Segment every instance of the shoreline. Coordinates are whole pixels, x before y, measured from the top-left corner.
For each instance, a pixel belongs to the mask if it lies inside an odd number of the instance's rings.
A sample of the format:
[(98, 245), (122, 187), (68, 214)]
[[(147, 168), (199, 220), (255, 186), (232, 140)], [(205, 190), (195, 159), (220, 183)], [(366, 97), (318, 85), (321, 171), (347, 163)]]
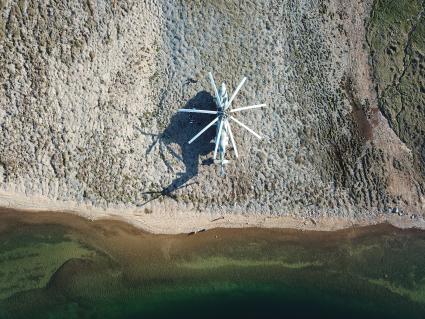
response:
[(173, 234), (192, 233), (219, 228), (240, 228), (291, 229), (305, 231), (336, 231), (351, 228), (356, 228), (387, 223), (400, 229), (406, 229), (413, 228), (425, 230), (425, 218), (418, 216), (412, 220), (411, 215), (383, 214), (368, 218), (323, 217), (315, 219), (307, 217), (255, 215), (231, 214), (211, 214), (192, 211), (175, 211), (155, 210), (151, 213), (147, 214), (143, 208), (130, 208), (122, 207), (103, 209), (86, 204), (69, 201), (54, 201), (42, 196), (29, 196), (8, 192), (1, 190), (0, 195), (0, 208), (10, 211), (63, 213), (76, 215), (92, 221), (97, 220), (116, 220), (124, 222), (144, 231), (154, 234)]

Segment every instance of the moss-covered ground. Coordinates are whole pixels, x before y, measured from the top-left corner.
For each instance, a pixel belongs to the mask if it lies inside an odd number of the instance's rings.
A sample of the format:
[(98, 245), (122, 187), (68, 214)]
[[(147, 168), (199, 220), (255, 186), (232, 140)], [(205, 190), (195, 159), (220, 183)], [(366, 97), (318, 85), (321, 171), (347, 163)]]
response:
[(401, 139), (413, 152), (419, 167), (425, 163), (425, 2), (421, 0), (376, 0), (371, 15), (368, 31), (368, 40), (371, 52), (375, 79), (377, 84), (380, 107), (390, 124)]

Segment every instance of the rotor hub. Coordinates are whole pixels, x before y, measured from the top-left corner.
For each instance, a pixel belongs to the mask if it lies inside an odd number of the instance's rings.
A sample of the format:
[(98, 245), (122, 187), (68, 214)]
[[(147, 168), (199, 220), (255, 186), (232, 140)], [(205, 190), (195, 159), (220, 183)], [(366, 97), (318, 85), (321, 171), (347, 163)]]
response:
[(229, 117), (229, 112), (226, 110), (222, 110), (218, 111), (218, 116), (222, 118), (226, 118)]

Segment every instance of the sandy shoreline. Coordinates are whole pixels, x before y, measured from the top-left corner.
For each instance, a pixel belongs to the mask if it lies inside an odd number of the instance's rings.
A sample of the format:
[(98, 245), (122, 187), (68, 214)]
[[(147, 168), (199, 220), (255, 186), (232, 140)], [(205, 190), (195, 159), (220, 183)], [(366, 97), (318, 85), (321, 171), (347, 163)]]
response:
[(90, 220), (110, 219), (123, 221), (145, 231), (156, 234), (171, 234), (188, 233), (217, 228), (244, 228), (248, 227), (294, 229), (314, 231), (334, 231), (352, 227), (359, 227), (387, 223), (402, 229), (411, 228), (425, 229), (425, 221), (421, 216), (413, 218), (409, 215), (383, 214), (369, 218), (363, 218), (323, 217), (314, 219), (302, 217), (284, 216), (273, 216), (259, 215), (251, 216), (239, 214), (209, 214), (192, 211), (176, 211), (154, 210), (148, 214), (144, 208), (124, 208), (104, 209), (70, 201), (53, 201), (41, 196), (28, 196), (4, 191), (0, 191), (0, 207), (13, 210), (38, 213), (39, 212), (68, 213), (80, 216)]

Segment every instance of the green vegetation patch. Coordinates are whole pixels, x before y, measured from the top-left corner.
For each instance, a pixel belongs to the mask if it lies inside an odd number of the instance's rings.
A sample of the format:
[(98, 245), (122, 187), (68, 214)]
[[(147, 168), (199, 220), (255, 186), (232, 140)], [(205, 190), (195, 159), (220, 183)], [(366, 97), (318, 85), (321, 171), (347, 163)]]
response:
[(423, 149), (425, 142), (425, 17), (425, 0), (376, 0), (372, 11), (368, 29), (368, 40), (372, 56), (374, 76), (377, 84), (380, 108), (397, 134), (412, 150), (419, 163), (425, 163), (425, 153)]
[(56, 270), (68, 260), (72, 258), (81, 258), (91, 256), (94, 252), (84, 247), (79, 242), (67, 238), (62, 234), (56, 232), (43, 234), (39, 232), (31, 233), (32, 230), (27, 232), (20, 231), (4, 240), (0, 244), (0, 299), (6, 298), (16, 293), (36, 288), (44, 288)]
[(272, 267), (270, 266), (292, 269), (301, 269), (309, 267), (317, 266), (321, 266), (323, 264), (319, 262), (300, 262), (292, 263), (286, 262), (282, 260), (262, 260), (240, 259), (234, 259), (226, 257), (214, 256), (216, 257), (204, 258), (200, 258), (193, 261), (178, 264), (179, 267), (200, 270), (214, 269), (222, 267)]
[(401, 296), (406, 297), (410, 299), (415, 302), (425, 303), (425, 277), (416, 287), (412, 289), (408, 289), (402, 286), (398, 286), (391, 282), (383, 279), (373, 279), (369, 280), (369, 282), (378, 286), (384, 287), (393, 293), (397, 294)]

